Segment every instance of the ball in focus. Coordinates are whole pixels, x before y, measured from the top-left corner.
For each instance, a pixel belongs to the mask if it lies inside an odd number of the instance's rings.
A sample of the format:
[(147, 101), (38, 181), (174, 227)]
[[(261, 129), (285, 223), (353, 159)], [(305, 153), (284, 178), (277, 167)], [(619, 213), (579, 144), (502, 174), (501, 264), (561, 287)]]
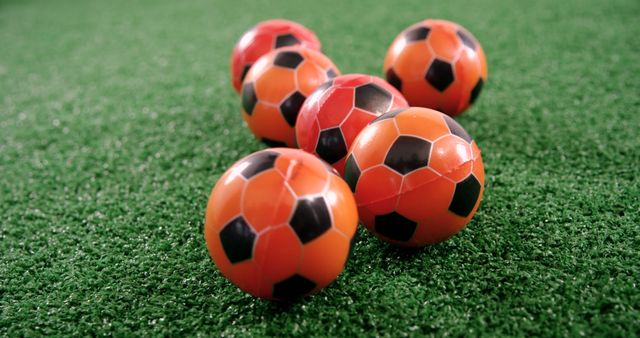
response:
[(319, 51), (321, 47), (321, 43), (312, 31), (298, 23), (286, 20), (279, 20), (275, 19), (261, 22), (243, 34), (241, 38), (234, 47), (231, 57), (231, 76), (234, 89), (239, 93), (241, 89), (241, 85), (244, 78), (251, 67), (259, 58), (274, 49), (288, 46), (299, 45)]
[(356, 139), (348, 155), (345, 170), (345, 179), (355, 193), (360, 219), (367, 229), (383, 240), (402, 246), (419, 247), (443, 241), (460, 231), (471, 220), (479, 205), (483, 191), (484, 177), (484, 167), (478, 146), (461, 126), (449, 116), (430, 109), (414, 107), (395, 111), (382, 115), (365, 128)]
[(296, 147), (295, 132), (294, 127), (296, 123), (299, 111), (306, 98), (319, 86), (338, 75), (339, 71), (330, 59), (318, 51), (302, 47), (288, 47), (275, 50), (263, 56), (251, 68), (244, 81), (241, 94), (242, 98), (242, 116), (255, 136), (271, 146), (279, 146)]
[(391, 45), (387, 52), (384, 63), (384, 70), (387, 81), (401, 91), (410, 105), (424, 107), (439, 110), (451, 116), (455, 116), (460, 114), (476, 101), (487, 79), (488, 71), (484, 52), (478, 41), (463, 27), (453, 22), (442, 20), (426, 20), (411, 26), (398, 35)]
[(374, 76), (359, 74), (351, 74), (338, 77), (322, 85), (306, 100), (301, 109), (296, 126), (296, 137), (299, 148), (318, 156), (330, 164), (342, 175), (347, 152), (353, 141), (361, 130), (370, 122), (382, 114), (395, 109), (408, 107), (408, 103), (396, 89), (383, 80)]
[(331, 283), (342, 272), (350, 252), (358, 221), (355, 200), (347, 184), (322, 161), (304, 151), (284, 148), (274, 148), (257, 152), (242, 159), (225, 172), (216, 184), (210, 196), (207, 208), (204, 233), (210, 255), (224, 276), (244, 291), (258, 297), (275, 300), (290, 300), (316, 292)]

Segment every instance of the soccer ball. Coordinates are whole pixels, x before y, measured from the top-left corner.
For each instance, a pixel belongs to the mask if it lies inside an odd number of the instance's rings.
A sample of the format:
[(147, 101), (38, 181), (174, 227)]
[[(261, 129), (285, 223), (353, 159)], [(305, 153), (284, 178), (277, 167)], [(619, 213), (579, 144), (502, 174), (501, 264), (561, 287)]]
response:
[(383, 114), (362, 130), (354, 142), (346, 160), (345, 179), (355, 193), (361, 222), (379, 238), (397, 245), (418, 247), (443, 241), (460, 231), (473, 216), (479, 205), (483, 191), (484, 177), (484, 167), (478, 146), (461, 126), (449, 116), (430, 109), (413, 107)]
[(259, 23), (248, 31), (244, 33), (233, 49), (230, 62), (231, 64), (231, 78), (234, 89), (239, 93), (241, 89), (242, 82), (251, 67), (260, 57), (274, 49), (288, 46), (301, 45), (319, 51), (322, 45), (315, 34), (307, 28), (297, 23), (286, 20), (268, 20)]
[(275, 50), (265, 55), (258, 60), (251, 69), (244, 80), (241, 94), (242, 98), (242, 116), (255, 136), (271, 146), (290, 147), (296, 147), (294, 128), (300, 108), (306, 99), (316, 88), (339, 74), (338, 70), (331, 60), (321, 53), (311, 49), (302, 47), (288, 47)]
[(478, 42), (466, 29), (455, 23), (442, 20), (426, 20), (411, 26), (398, 35), (391, 45), (387, 52), (384, 63), (384, 70), (387, 81), (399, 89), (411, 105), (439, 110), (451, 116), (455, 116), (460, 114), (476, 101), (486, 80), (488, 75), (485, 55), (482, 48)]
[(296, 126), (296, 137), (299, 148), (318, 156), (330, 164), (342, 175), (347, 151), (358, 134), (366, 125), (378, 116), (391, 110), (408, 107), (408, 103), (398, 91), (382, 79), (374, 76), (358, 74), (351, 74), (338, 77), (322, 85), (306, 100), (301, 109)]
[(358, 220), (355, 200), (348, 186), (332, 169), (319, 159), (303, 151), (284, 148), (274, 148), (257, 152), (240, 160), (224, 173), (211, 192), (206, 212), (204, 233), (210, 255), (223, 275), (244, 291), (258, 297), (275, 300), (289, 300), (316, 292), (331, 283), (343, 270), (352, 246)]

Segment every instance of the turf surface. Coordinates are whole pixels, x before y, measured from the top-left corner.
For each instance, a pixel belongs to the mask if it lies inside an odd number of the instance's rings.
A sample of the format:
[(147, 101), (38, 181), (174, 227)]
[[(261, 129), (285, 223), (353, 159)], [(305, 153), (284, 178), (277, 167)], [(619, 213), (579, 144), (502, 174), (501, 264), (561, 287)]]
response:
[[(396, 1), (378, 5), (363, 1), (318, 1), (309, 3), (282, 1), (0, 1), (0, 335), (186, 334), (263, 335), (309, 334), (342, 336), (368, 334), (387, 336), (418, 335), (587, 335), (632, 336), (640, 333), (640, 185), (637, 179), (640, 165), (640, 48), (637, 0), (512, 2), (508, 1), (455, 2)], [(481, 145), (487, 173), (486, 194), (480, 209), (466, 230), (449, 241), (412, 254), (389, 247), (364, 232), (344, 275), (322, 293), (287, 307), (253, 299), (226, 282), (209, 259), (202, 235), (203, 214), (210, 189), (223, 171), (238, 158), (263, 147), (240, 122), (239, 101), (228, 83), (228, 56), (235, 40), (256, 21), (281, 16), (302, 22), (320, 35), (325, 51), (343, 71), (379, 74), (385, 49), (401, 28), (428, 16), (459, 21), (477, 36), (488, 55), (490, 78), (475, 108), (458, 119)]]

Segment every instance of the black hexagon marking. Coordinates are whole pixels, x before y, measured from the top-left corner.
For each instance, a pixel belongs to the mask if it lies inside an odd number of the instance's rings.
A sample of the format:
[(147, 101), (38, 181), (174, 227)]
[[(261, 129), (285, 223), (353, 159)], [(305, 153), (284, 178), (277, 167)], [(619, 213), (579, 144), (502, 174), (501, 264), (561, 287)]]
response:
[(223, 227), (219, 234), (222, 245), (226, 255), (230, 262), (234, 264), (252, 258), (253, 246), (255, 241), (256, 235), (251, 227), (246, 222), (242, 216), (239, 216), (228, 223)]
[(273, 148), (276, 147), (287, 147), (286, 143), (281, 141), (274, 140), (266, 138), (263, 138), (260, 140), (268, 146)]
[(391, 106), (392, 100), (392, 94), (375, 84), (371, 83), (355, 88), (355, 106), (366, 111), (376, 113), (376, 114), (387, 112)]
[(417, 227), (417, 223), (407, 218), (396, 212), (392, 212), (388, 214), (375, 216), (375, 228), (377, 233), (387, 238), (399, 241), (408, 241), (413, 235)]
[(454, 78), (452, 66), (447, 62), (439, 59), (435, 59), (430, 66), (425, 77), (425, 78), (433, 87), (442, 92), (453, 82)]
[(243, 86), (242, 91), (242, 106), (245, 112), (249, 115), (251, 115), (256, 104), (258, 100), (256, 95), (255, 90), (253, 83), (248, 83)]
[(475, 40), (465, 32), (458, 30), (456, 33), (463, 43), (465, 45), (469, 48), (473, 50), (475, 50), (476, 46)]
[(243, 68), (240, 79), (241, 83), (245, 79), (246, 75), (250, 69), (252, 65), (250, 64), (248, 64), (243, 67)]
[(280, 47), (296, 45), (302, 43), (292, 34), (285, 34), (283, 35), (277, 36), (275, 44), (275, 48), (280, 48)]
[(482, 78), (480, 78), (474, 87), (471, 92), (470, 100), (470, 104), (473, 104), (476, 100), (478, 97), (482, 89), (483, 85), (484, 82)]
[(389, 68), (386, 73), (386, 78), (387, 82), (393, 86), (400, 91), (402, 90), (402, 82), (400, 78), (395, 72), (393, 68)]
[(478, 199), (481, 188), (481, 184), (473, 174), (470, 174), (466, 179), (456, 184), (455, 192), (448, 210), (459, 216), (466, 217), (471, 213)]
[(410, 42), (422, 40), (426, 39), (430, 31), (430, 28), (424, 27), (418, 27), (409, 31), (405, 34), (405, 38), (406, 42)]
[(327, 129), (320, 132), (316, 149), (317, 154), (324, 160), (331, 164), (333, 164), (337, 162), (345, 156), (346, 156), (347, 152), (345, 141), (340, 128), (336, 126), (336, 128)]
[(298, 52), (292, 51), (283, 51), (276, 56), (274, 61), (274, 65), (286, 68), (294, 69), (304, 60), (302, 56)]
[(304, 198), (299, 200), (293, 215), (289, 223), (302, 243), (305, 244), (318, 237), (331, 228), (331, 219), (327, 205), (323, 197), (314, 197), (312, 198)]
[(357, 184), (361, 174), (361, 171), (357, 163), (353, 154), (347, 158), (345, 168), (344, 178), (346, 182), (349, 186), (352, 192), (355, 192)]
[(272, 292), (273, 297), (277, 299), (284, 300), (292, 300), (306, 295), (312, 291), (317, 286), (314, 282), (300, 275), (296, 274), (284, 280), (274, 284)]
[(467, 142), (470, 143), (472, 142), (472, 138), (460, 124), (452, 118), (446, 115), (443, 115), (446, 123), (451, 133), (452, 134), (457, 136), (461, 138)]
[(336, 77), (338, 73), (337, 72), (335, 69), (331, 68), (326, 71), (327, 78), (332, 79)]
[(285, 99), (280, 106), (280, 110), (283, 116), (287, 122), (291, 127), (294, 127), (301, 107), (304, 102), (306, 97), (299, 92), (292, 93), (287, 99)]
[(393, 110), (383, 114), (379, 116), (370, 122), (369, 124), (373, 124), (379, 121), (385, 120), (387, 119), (394, 118), (398, 115), (404, 111), (408, 109), (409, 108), (399, 108), (394, 110)]
[(403, 136), (398, 137), (387, 154), (384, 163), (390, 168), (403, 175), (420, 168), (427, 167), (430, 153), (431, 143), (425, 140), (416, 137), (403, 135)]
[(244, 161), (236, 166), (239, 167), (244, 167), (240, 174), (247, 180), (260, 173), (266, 170), (273, 168), (276, 160), (280, 153), (273, 151), (262, 151), (253, 154), (243, 160)]

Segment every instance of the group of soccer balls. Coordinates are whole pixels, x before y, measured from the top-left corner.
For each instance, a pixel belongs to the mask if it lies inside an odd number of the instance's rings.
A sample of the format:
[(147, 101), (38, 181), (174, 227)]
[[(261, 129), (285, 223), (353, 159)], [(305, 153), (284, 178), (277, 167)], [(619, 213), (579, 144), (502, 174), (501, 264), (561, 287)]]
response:
[(440, 242), (454, 235), (467, 224), (479, 206), (484, 186), (484, 168), (479, 148), (466, 131), (451, 117), (460, 114), (475, 102), (487, 78), (487, 67), (482, 47), (469, 32), (457, 24), (442, 20), (426, 20), (411, 26), (398, 35), (389, 48), (383, 65), (386, 81), (375, 76), (359, 74), (342, 75), (330, 59), (320, 52), (321, 43), (313, 32), (299, 24), (284, 20), (270, 20), (258, 24), (243, 35), (233, 50), (231, 61), (232, 84), (241, 96), (242, 116), (255, 136), (273, 148), (257, 152), (238, 161), (221, 176), (211, 193), (206, 212), (205, 237), (210, 254), (222, 274), (244, 291), (258, 297), (275, 300), (289, 300), (316, 292), (331, 283), (342, 271), (353, 247), (359, 222), (380, 239), (399, 246), (419, 247)]

